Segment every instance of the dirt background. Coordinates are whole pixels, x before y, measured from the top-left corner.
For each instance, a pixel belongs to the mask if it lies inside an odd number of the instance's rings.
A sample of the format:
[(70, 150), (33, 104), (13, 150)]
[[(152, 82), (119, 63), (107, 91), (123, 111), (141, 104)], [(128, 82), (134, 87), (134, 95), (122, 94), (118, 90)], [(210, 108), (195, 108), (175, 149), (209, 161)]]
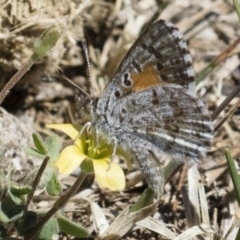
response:
[[(44, 137), (52, 132), (44, 126), (49, 123), (84, 123), (85, 119), (80, 114), (75, 103), (75, 94), (82, 96), (81, 92), (63, 79), (62, 72), (74, 82), (90, 93), (87, 67), (80, 40), (84, 37), (87, 42), (94, 86), (96, 90), (96, 95), (100, 94), (129, 48), (144, 29), (152, 22), (160, 18), (173, 22), (184, 35), (193, 58), (193, 66), (197, 75), (239, 38), (240, 25), (231, 0), (172, 1), (157, 1), (149, 0), (131, 1), (127, 0), (109, 1), (80, 1), (76, 0), (66, 1), (32, 0), (18, 1), (12, 0), (8, 1), (0, 0), (0, 90), (5, 84), (32, 54), (32, 47), (35, 40), (43, 31), (56, 22), (64, 23), (64, 32), (54, 49), (45, 57), (36, 63), (9, 93), (2, 106), (7, 111), (1, 110), (0, 123), (2, 148), (7, 149), (3, 165), (6, 172), (11, 171), (14, 179), (21, 179), (31, 170), (38, 167), (40, 162), (26, 155), (24, 149), (31, 141), (31, 133), (37, 131)], [(225, 148), (229, 148), (236, 161), (238, 167), (240, 131), (239, 116), (240, 110), (238, 107), (233, 116), (216, 131), (213, 145), (207, 157), (199, 167), (202, 182), (206, 192), (210, 225), (214, 226), (218, 235), (225, 239), (233, 239), (226, 235), (227, 230), (239, 221), (239, 208), (236, 202), (224, 154)], [(132, 187), (130, 183), (140, 172), (136, 169), (128, 171), (125, 163), (121, 162), (129, 183), (126, 190), (122, 192), (113, 192), (99, 188), (94, 182), (94, 177), (90, 175), (80, 190), (80, 195), (69, 202), (65, 209), (67, 216), (87, 227), (93, 236), (96, 232), (93, 225), (89, 203), (82, 198), (83, 196), (97, 203), (103, 210), (110, 222), (125, 208), (136, 201), (139, 196), (147, 186), (144, 180)], [(197, 86), (197, 93), (208, 106), (210, 113), (214, 111), (232, 90), (239, 86), (240, 80), (239, 55), (240, 46), (238, 44), (230, 53), (224, 54), (213, 71), (207, 74)], [(165, 192), (158, 210), (152, 218), (163, 221), (171, 230), (178, 234), (188, 229), (192, 224), (189, 220), (183, 200), (188, 185), (187, 174), (188, 170), (184, 167), (165, 185)], [(37, 190), (31, 207), (38, 210), (46, 210), (51, 207), (54, 199), (48, 196), (44, 190)], [(137, 226), (123, 239), (166, 239), (158, 234), (145, 228)], [(75, 177), (71, 176), (61, 176), (61, 181), (65, 190), (71, 185)], [(227, 112), (237, 99), (234, 99), (215, 121), (214, 126), (225, 116)], [(64, 145), (69, 143), (65, 138)], [(61, 236), (62, 240), (68, 237)]]

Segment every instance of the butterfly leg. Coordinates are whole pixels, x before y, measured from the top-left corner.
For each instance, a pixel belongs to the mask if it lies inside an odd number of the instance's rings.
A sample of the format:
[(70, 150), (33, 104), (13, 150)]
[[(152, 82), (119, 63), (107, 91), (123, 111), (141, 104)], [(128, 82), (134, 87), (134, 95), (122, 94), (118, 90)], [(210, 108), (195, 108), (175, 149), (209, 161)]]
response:
[(87, 122), (82, 128), (79, 134), (80, 134), (81, 137), (81, 135), (85, 130), (85, 129), (89, 128), (92, 124), (91, 122)]
[(108, 170), (111, 168), (114, 158), (115, 157), (118, 144), (118, 139), (117, 138), (113, 138), (114, 144), (113, 145), (113, 149), (110, 161), (107, 171)]
[(81, 129), (79, 133), (75, 139), (75, 140), (79, 138), (87, 128), (88, 128), (93, 124), (90, 122), (88, 122), (85, 124), (84, 125)]

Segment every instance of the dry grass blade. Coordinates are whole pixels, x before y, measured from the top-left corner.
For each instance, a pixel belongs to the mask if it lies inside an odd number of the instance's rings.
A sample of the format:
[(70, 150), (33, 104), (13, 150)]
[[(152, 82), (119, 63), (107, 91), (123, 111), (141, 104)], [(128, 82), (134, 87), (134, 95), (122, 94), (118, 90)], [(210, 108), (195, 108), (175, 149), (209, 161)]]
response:
[(219, 64), (221, 62), (225, 60), (226, 60), (229, 55), (237, 46), (240, 42), (240, 37), (239, 37), (226, 49), (216, 58), (205, 68), (199, 73), (198, 74), (196, 78), (196, 84), (198, 84), (216, 68)]
[[(221, 158), (219, 158), (217, 163), (212, 166), (213, 167), (206, 166), (208, 169), (205, 174), (205, 178), (207, 185), (207, 186), (211, 186), (214, 182), (215, 181), (221, 177), (227, 170), (227, 165), (226, 160), (224, 155), (222, 155)], [(238, 158), (240, 154), (240, 149), (238, 148), (233, 148), (231, 152), (234, 158)], [(219, 191), (220, 191), (220, 189), (216, 189)]]
[(123, 210), (106, 230), (103, 234), (99, 236), (98, 240), (115, 240), (119, 239), (132, 229), (132, 228), (135, 224), (137, 222), (145, 218), (155, 212), (157, 208), (158, 203), (154, 203), (138, 211), (129, 213), (130, 208), (125, 208), (127, 209)]
[(102, 235), (109, 226), (108, 222), (102, 210), (99, 205), (91, 201), (90, 204), (93, 216), (94, 226), (94, 227), (96, 231), (100, 235)]
[(188, 221), (188, 225), (191, 226), (203, 224), (210, 224), (209, 217), (207, 200), (203, 184), (201, 182), (201, 178), (196, 165), (195, 165), (188, 169), (188, 181), (189, 185), (188, 188), (188, 192), (187, 194), (183, 194), (184, 203), (186, 215)]
[(240, 103), (240, 98), (230, 109), (220, 121), (215, 125), (214, 130), (215, 131), (217, 131), (223, 124), (223, 123), (227, 121), (227, 119), (229, 119), (234, 113), (238, 107)]
[[(192, 227), (185, 231), (177, 237), (173, 239), (176, 240), (186, 240), (191, 239), (196, 236), (208, 233), (209, 234), (215, 234), (213, 235), (219, 237), (219, 236), (213, 228), (212, 226), (204, 224), (200, 224), (202, 225)], [(205, 237), (204, 239), (206, 239)]]
[(238, 87), (236, 87), (227, 97), (216, 110), (215, 110), (211, 116), (212, 120), (214, 121), (219, 115), (226, 107), (232, 100), (234, 98), (235, 98), (240, 91), (240, 88)]
[[(229, 226), (226, 232), (223, 233), (223, 236), (224, 240), (231, 240), (233, 239), (238, 240), (240, 236), (236, 234), (240, 231), (239, 230), (240, 219), (232, 218), (228, 225)], [(235, 237), (237, 235), (236, 239)]]
[(149, 217), (145, 219), (136, 223), (137, 226), (140, 226), (146, 228), (163, 236), (169, 239), (174, 239), (176, 236), (176, 234), (167, 228), (164, 223), (154, 219), (151, 217)]

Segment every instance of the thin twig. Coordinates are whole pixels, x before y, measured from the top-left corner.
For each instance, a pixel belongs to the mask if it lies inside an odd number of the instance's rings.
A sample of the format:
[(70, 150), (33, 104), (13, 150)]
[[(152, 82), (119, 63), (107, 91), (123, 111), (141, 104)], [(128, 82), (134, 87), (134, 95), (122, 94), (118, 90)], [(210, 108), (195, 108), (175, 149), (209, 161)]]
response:
[(40, 220), (33, 228), (24, 238), (24, 240), (29, 240), (36, 239), (36, 236), (49, 219), (58, 211), (62, 208), (64, 207), (64, 206), (74, 194), (75, 194), (86, 177), (87, 175), (88, 174), (82, 171), (70, 189), (56, 201), (52, 208), (45, 214), (43, 218), (40, 219)]
[(211, 116), (212, 120), (214, 121), (225, 108), (232, 100), (234, 98), (235, 98), (240, 91), (240, 87), (238, 87), (234, 88), (234, 89), (217, 108), (213, 113)]
[(32, 198), (37, 187), (39, 182), (46, 167), (49, 160), (49, 156), (46, 156), (43, 161), (40, 168), (39, 169), (37, 174), (32, 185), (32, 187), (31, 191), (28, 195), (26, 202), (26, 206), (27, 208)]
[(18, 71), (10, 80), (4, 87), (0, 93), (0, 105), (1, 105), (3, 101), (9, 92), (13, 87), (21, 78), (31, 67), (34, 63), (33, 59), (31, 57)]
[(222, 126), (224, 122), (232, 116), (238, 107), (240, 103), (240, 98), (230, 109), (227, 113), (217, 124), (214, 128), (214, 131), (217, 131), (220, 127), (221, 126)]

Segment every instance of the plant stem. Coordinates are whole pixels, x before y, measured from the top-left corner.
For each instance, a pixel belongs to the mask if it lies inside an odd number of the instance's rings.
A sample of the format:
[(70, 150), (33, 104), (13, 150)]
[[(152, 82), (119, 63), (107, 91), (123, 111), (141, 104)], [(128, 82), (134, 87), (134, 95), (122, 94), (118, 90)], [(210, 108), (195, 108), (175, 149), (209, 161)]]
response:
[(12, 88), (31, 67), (34, 63), (33, 59), (31, 57), (17, 72), (4, 87), (0, 93), (0, 105), (1, 105), (4, 99)]
[(86, 173), (82, 171), (70, 189), (55, 202), (53, 206), (44, 216), (32, 229), (24, 238), (24, 240), (30, 240), (35, 239), (36, 236), (41, 229), (52, 216), (58, 211), (62, 208), (64, 207), (64, 206), (69, 200), (77, 191), (79, 187), (87, 176), (87, 173)]
[(41, 165), (33, 183), (32, 186), (31, 192), (29, 193), (26, 201), (26, 208), (27, 208), (32, 198), (37, 187), (43, 173), (46, 167), (49, 160), (49, 156), (46, 156)]

